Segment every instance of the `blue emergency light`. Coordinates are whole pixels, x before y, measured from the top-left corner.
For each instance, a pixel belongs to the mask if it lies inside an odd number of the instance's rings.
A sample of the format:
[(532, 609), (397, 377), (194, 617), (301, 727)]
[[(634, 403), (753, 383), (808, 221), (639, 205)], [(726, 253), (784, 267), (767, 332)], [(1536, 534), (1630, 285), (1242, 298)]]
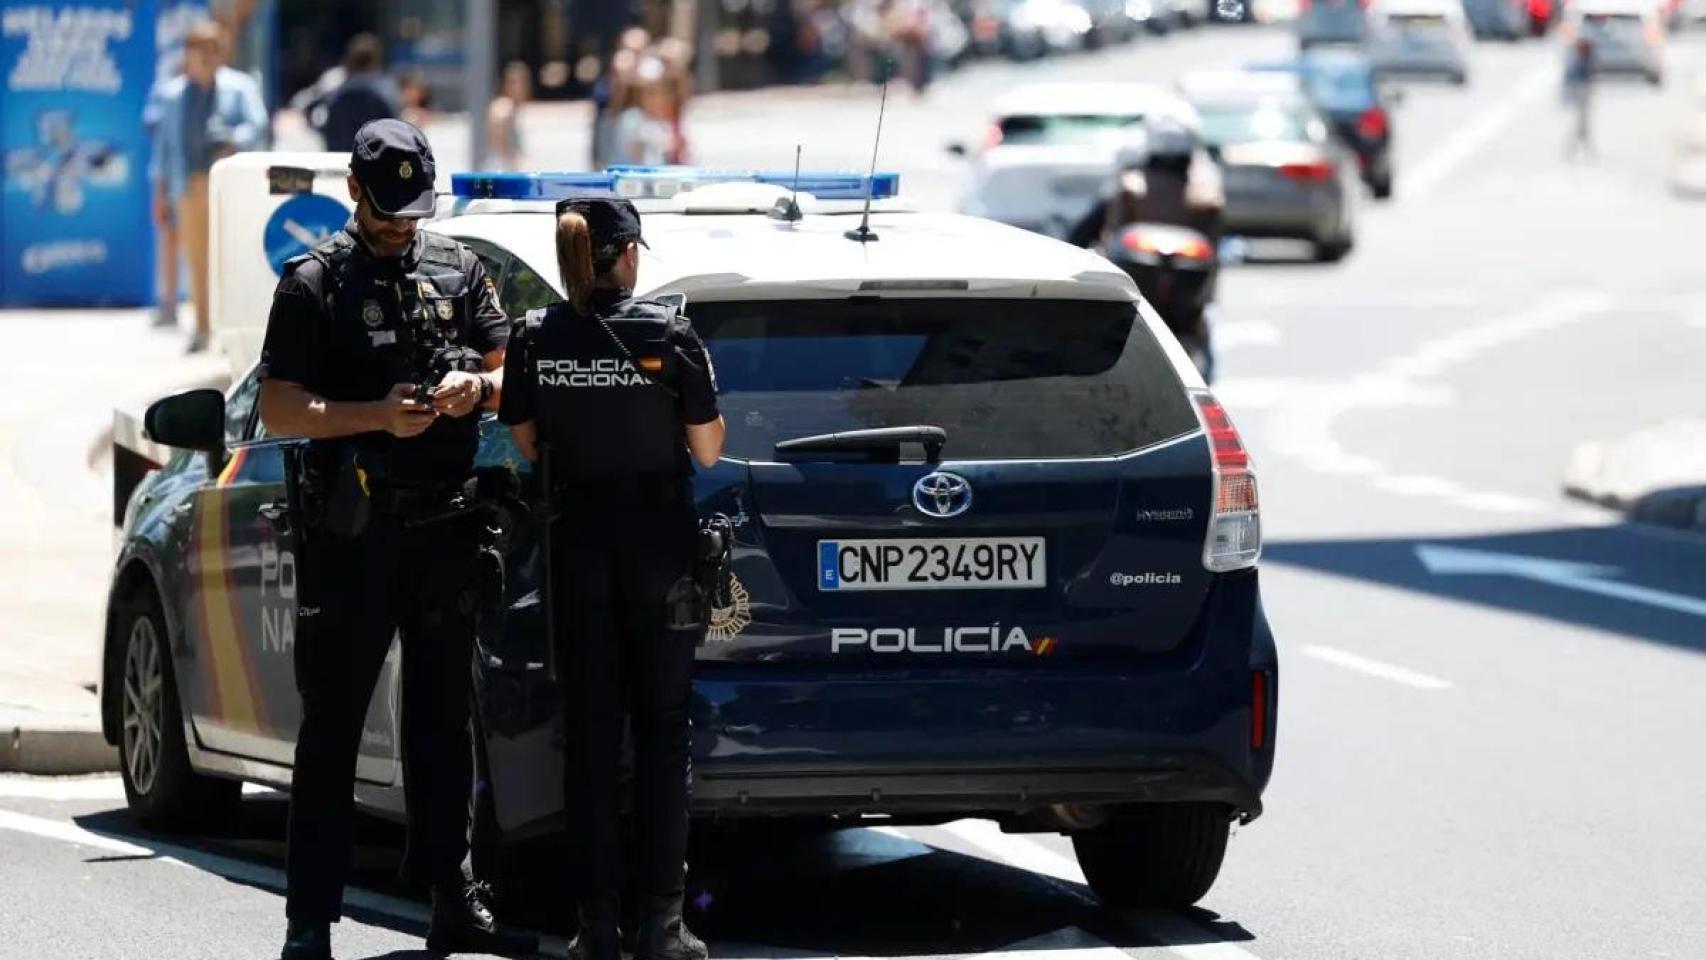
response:
[(627, 165), (609, 167), (603, 172), (518, 173), (493, 172), (453, 173), (451, 194), (461, 199), (550, 200), (599, 193), (632, 199), (666, 199), (701, 186), (723, 183), (757, 183), (789, 188), (825, 200), (865, 200), (868, 191), (873, 200), (889, 199), (899, 196), (899, 173), (879, 172), (871, 176), (854, 173), (720, 170), (681, 166), (647, 166)]

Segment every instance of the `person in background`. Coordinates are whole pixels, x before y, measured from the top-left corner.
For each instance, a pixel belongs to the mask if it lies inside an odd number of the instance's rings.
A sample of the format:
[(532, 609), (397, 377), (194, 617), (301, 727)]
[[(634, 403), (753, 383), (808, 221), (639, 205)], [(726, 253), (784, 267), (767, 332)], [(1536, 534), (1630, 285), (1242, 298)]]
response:
[(523, 108), (531, 98), (532, 81), (528, 66), (521, 61), (512, 61), (505, 67), (498, 95), (489, 104), (486, 117), (488, 142), (491, 152), (491, 167), (501, 170), (516, 170), (522, 167), (523, 146), (520, 131), (520, 121)]
[(232, 154), (264, 147), (270, 127), (258, 85), (250, 76), (221, 65), (226, 51), (223, 31), (214, 21), (206, 20), (193, 25), (186, 35), (183, 73), (167, 82), (159, 94), (156, 130), (149, 165), (149, 176), (154, 196), (154, 219), (157, 224), (171, 221), (176, 228), (188, 268), (196, 325), (188, 346), (191, 353), (207, 348), (210, 329), (208, 278), (208, 170), (214, 162)]
[(1595, 155), (1591, 129), (1591, 105), (1595, 70), (1593, 42), (1587, 37), (1577, 37), (1571, 45), (1566, 60), (1563, 91), (1566, 105), (1571, 112), (1571, 128), (1565, 147), (1565, 159), (1571, 159), (1584, 154), (1590, 158)]
[(678, 37), (665, 37), (655, 45), (655, 55), (665, 69), (661, 83), (665, 92), (665, 106), (671, 137), (671, 142), (667, 154), (667, 162), (674, 164), (686, 164), (690, 162), (690, 151), (684, 123), (685, 113), (694, 91), (694, 80), (692, 72), (692, 47)]
[(349, 152), (353, 147), (356, 130), (373, 120), (399, 117), (402, 112), (401, 96), (395, 84), (382, 71), (382, 46), (378, 37), (371, 33), (360, 33), (349, 40), (343, 62), (344, 78), (324, 100), (311, 106), (308, 112), (310, 123), (319, 129), (328, 152)]
[(641, 60), (627, 89), (629, 104), (616, 118), (612, 139), (616, 163), (657, 165), (667, 163), (676, 138), (671, 125), (671, 93), (665, 77), (666, 69), (662, 61), (654, 56), (648, 55)]
[[(170, 205), (154, 203), (152, 216), (155, 222), (157, 242), (157, 258), (159, 269), (158, 301), (153, 323), (158, 327), (176, 327), (179, 296), (178, 282), (181, 266), (179, 255), (180, 240)], [(166, 77), (155, 82), (150, 90), (143, 112), (144, 128), (151, 144), (160, 136), (159, 124), (163, 106), (164, 89), (174, 78)]]
[(399, 84), (402, 109), (402, 119), (418, 128), (423, 128), (433, 119), (432, 93), (424, 75), (419, 70), (411, 70), (403, 76)]

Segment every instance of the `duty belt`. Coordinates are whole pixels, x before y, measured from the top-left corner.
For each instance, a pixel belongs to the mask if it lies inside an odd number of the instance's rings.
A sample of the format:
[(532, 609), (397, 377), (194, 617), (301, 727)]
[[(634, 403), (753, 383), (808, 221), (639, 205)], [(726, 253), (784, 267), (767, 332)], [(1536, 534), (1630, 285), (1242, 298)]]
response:
[(459, 485), (438, 485), (421, 487), (374, 484), (370, 491), (371, 506), (374, 512), (408, 519), (443, 511), (460, 492)]

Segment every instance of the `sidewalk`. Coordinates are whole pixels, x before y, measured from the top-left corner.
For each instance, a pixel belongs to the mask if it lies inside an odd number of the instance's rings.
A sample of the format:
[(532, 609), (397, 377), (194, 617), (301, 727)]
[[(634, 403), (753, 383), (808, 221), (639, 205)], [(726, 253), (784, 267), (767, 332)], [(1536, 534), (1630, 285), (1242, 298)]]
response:
[(0, 769), (47, 773), (115, 769), (116, 755), (99, 738), (97, 684), (106, 592), (115, 546), (108, 444), (114, 406), (142, 406), (154, 398), (184, 386), (222, 382), (227, 371), (220, 355), (184, 356), (184, 333), (152, 328), (146, 310), (0, 310), (0, 331), (10, 342), (36, 345), (44, 360), (17, 364), (9, 377), (12, 401), (0, 409), (0, 576)]

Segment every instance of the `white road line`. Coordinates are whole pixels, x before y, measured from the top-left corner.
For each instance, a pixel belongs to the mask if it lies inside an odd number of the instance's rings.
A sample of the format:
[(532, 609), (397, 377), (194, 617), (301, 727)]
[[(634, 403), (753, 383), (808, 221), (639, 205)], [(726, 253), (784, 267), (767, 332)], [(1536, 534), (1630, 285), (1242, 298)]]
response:
[(1212, 330), (1213, 343), (1216, 349), (1233, 349), (1249, 346), (1266, 346), (1278, 344), (1281, 340), (1280, 328), (1270, 320), (1246, 320), (1215, 325)]
[[(152, 841), (146, 846), (87, 830), (70, 823), (0, 810), (0, 830), (9, 830), (126, 857), (145, 858), (180, 867), (187, 867), (228, 879), (281, 892), (286, 888), (282, 870), (169, 843)], [(358, 888), (349, 888), (345, 895), (345, 904), (352, 908), (424, 925), (430, 917), (430, 910), (423, 904)], [(558, 938), (545, 938), (542, 942), (546, 948), (560, 953), (566, 948), (566, 942)]]
[[(116, 776), (80, 777), (41, 777), (26, 775), (0, 775), (0, 798), (17, 799), (36, 799), (54, 801), (124, 801), (126, 797), (121, 777)], [(245, 797), (269, 796), (285, 796), (280, 792), (259, 784), (245, 783), (241, 790)]]
[[(1009, 865), (1077, 884), (1087, 883), (1076, 860), (1023, 835), (1004, 834), (993, 822), (979, 820), (961, 820), (940, 827), (958, 839)], [(1216, 940), (1212, 932), (1173, 912), (1161, 911), (1130, 911), (1120, 915), (1167, 949), (1172, 955), (1189, 960), (1258, 960), (1253, 954), (1231, 943)], [(1075, 956), (1086, 958), (1103, 956), (1080, 952)]]
[(1302, 652), (1319, 660), (1416, 689), (1430, 691), (1449, 689), (1454, 685), (1448, 680), (1337, 649), (1323, 646), (1304, 646)]
[(1457, 168), (1490, 143), (1512, 122), (1530, 101), (1537, 99), (1556, 86), (1558, 73), (1554, 65), (1547, 63), (1524, 76), (1509, 95), (1477, 116), (1467, 124), (1457, 127), (1456, 131), (1406, 174), (1400, 193), (1400, 201), (1405, 204), (1423, 198), (1447, 179)]

